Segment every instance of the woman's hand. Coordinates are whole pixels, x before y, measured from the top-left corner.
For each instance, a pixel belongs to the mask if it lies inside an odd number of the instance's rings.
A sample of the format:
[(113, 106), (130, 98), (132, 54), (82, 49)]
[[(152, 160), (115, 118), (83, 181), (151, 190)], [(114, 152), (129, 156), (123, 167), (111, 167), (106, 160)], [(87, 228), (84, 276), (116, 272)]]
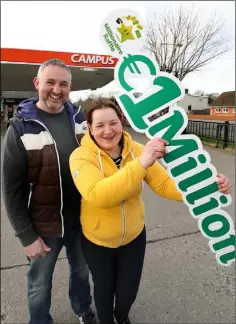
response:
[(232, 186), (229, 180), (226, 176), (222, 174), (218, 174), (217, 177), (218, 178), (217, 181), (218, 187), (220, 192), (224, 194), (229, 194), (231, 191)]
[(146, 144), (143, 152), (139, 158), (140, 164), (146, 169), (154, 164), (156, 160), (162, 158), (166, 153), (166, 148), (165, 148), (168, 144), (169, 143), (165, 140), (160, 138), (154, 138), (150, 140), (146, 143)]
[[(140, 155), (139, 160), (141, 165), (146, 169), (154, 164), (156, 160), (162, 158), (166, 153), (166, 147), (169, 143), (165, 140), (160, 138), (153, 138), (146, 143), (143, 153)], [(232, 186), (228, 178), (223, 174), (218, 174), (217, 177), (217, 181), (218, 187), (220, 192), (224, 194), (228, 194), (231, 192)]]

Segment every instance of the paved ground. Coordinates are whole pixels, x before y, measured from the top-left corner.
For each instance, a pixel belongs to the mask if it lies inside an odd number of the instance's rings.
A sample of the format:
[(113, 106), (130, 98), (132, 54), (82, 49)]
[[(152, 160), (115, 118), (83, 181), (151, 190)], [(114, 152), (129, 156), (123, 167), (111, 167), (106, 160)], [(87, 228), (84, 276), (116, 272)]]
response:
[[(144, 200), (146, 204), (147, 250), (143, 275), (139, 293), (131, 312), (131, 318), (134, 323), (235, 323), (235, 266), (227, 268), (218, 265), (215, 260), (213, 254), (208, 247), (208, 242), (198, 230), (197, 223), (189, 214), (186, 206), (180, 203), (167, 201), (156, 196), (149, 188), (145, 187), (144, 194)], [(28, 323), (26, 292), (26, 275), (28, 268), (22, 249), (18, 241), (14, 236), (5, 214), (4, 208), (1, 203), (1, 283), (1, 315), (2, 323)], [(68, 267), (63, 250), (56, 267), (54, 278), (53, 295), (51, 311), (56, 323), (78, 323), (70, 307), (67, 296), (68, 286)], [(231, 180), (233, 184), (233, 203), (227, 210), (234, 219), (235, 212), (235, 159), (234, 154), (210, 147), (204, 147), (211, 155), (213, 164), (219, 172), (225, 173)], [(144, 143), (147, 139), (142, 135), (131, 132), (136, 140)], [(4, 135), (2, 131), (1, 142)]]

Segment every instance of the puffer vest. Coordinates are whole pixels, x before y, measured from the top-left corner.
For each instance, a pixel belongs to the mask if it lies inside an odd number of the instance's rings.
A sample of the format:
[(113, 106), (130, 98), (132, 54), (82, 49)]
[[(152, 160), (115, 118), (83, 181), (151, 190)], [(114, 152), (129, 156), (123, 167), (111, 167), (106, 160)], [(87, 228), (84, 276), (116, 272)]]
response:
[[(25, 148), (28, 159), (28, 180), (30, 188), (30, 193), (28, 205), (29, 215), (34, 229), (41, 237), (62, 237), (64, 234), (63, 217), (62, 213), (63, 201), (59, 155), (57, 149), (56, 144), (49, 131), (36, 113), (36, 108), (31, 105), (29, 114), (27, 111), (27, 107), (23, 107), (17, 117), (10, 122), (17, 132)], [(87, 124), (83, 115), (79, 110), (74, 107), (71, 103), (67, 102), (65, 108), (69, 115), (72, 127), (79, 147), (80, 141), (87, 129)], [(35, 99), (34, 105), (37, 101)]]

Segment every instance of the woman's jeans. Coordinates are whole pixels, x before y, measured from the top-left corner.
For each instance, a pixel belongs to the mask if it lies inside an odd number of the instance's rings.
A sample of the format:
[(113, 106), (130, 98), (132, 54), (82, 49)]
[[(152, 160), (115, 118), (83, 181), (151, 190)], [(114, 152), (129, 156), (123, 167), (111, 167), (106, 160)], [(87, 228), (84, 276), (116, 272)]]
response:
[(41, 257), (38, 259), (30, 260), (30, 268), (28, 272), (28, 299), (30, 318), (29, 324), (49, 324), (53, 322), (50, 312), (51, 300), (52, 278), (56, 262), (63, 245), (65, 246), (70, 269), (69, 286), (69, 296), (72, 308), (77, 316), (82, 316), (86, 314), (90, 311), (91, 300), (89, 280), (89, 272), (81, 247), (81, 232), (77, 230), (68, 232), (63, 238), (43, 238), (46, 245), (50, 247), (51, 251), (45, 257)]

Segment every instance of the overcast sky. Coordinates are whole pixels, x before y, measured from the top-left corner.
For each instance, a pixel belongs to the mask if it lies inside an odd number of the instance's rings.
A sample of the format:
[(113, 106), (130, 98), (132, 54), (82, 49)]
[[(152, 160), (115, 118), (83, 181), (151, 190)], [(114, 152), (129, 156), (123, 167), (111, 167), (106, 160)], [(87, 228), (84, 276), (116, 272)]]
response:
[[(235, 1), (120, 1), (54, 1), (1, 1), (1, 48), (17, 48), (47, 50), (84, 53), (107, 54), (99, 39), (100, 26), (103, 20), (112, 10), (122, 8), (132, 8), (141, 13), (145, 19), (150, 12), (155, 12), (157, 16), (164, 12), (170, 7), (176, 8), (181, 4), (186, 7), (190, 8), (193, 6), (200, 11), (201, 19), (206, 19), (212, 12), (216, 13), (217, 18), (226, 21), (222, 34), (230, 40), (233, 48), (235, 44)], [(235, 48), (218, 60), (205, 67), (202, 71), (190, 74), (181, 83), (192, 92), (199, 89), (208, 92), (219, 92), (235, 90)]]

